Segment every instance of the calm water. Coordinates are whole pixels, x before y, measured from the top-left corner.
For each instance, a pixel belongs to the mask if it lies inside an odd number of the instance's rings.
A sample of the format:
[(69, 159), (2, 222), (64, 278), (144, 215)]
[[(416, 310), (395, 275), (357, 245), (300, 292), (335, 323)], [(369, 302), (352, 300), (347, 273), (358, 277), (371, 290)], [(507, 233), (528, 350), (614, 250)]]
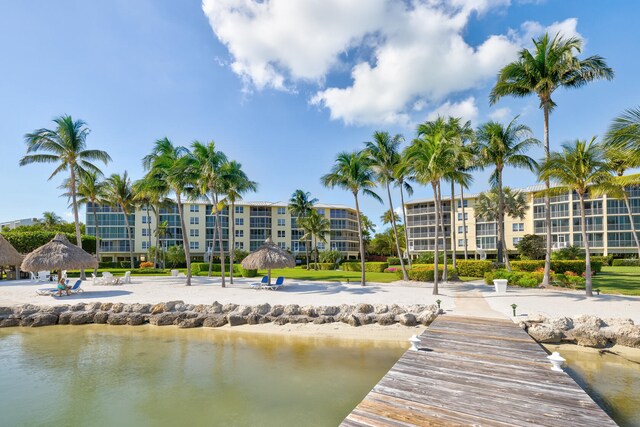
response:
[(189, 425), (260, 426), (336, 426), (359, 402), (404, 352), (406, 344), (369, 343), (237, 334), (211, 329), (179, 330), (170, 328), (92, 326), (83, 327), (63, 326), (33, 329), (0, 329), (0, 424), (8, 426), (80, 425), (105, 426), (110, 425), (163, 426)]
[(622, 357), (608, 354), (599, 354), (595, 352), (587, 352), (581, 351), (572, 346), (548, 346), (551, 351), (560, 351), (561, 355), (567, 360), (568, 372), (607, 412), (621, 427), (640, 427), (640, 363), (627, 360)]

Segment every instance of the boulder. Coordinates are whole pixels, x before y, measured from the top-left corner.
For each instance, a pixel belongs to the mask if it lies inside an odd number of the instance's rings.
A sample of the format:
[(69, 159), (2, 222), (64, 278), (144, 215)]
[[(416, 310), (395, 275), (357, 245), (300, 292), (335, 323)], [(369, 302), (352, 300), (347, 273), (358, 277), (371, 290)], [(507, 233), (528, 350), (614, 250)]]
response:
[(223, 305), (216, 301), (215, 301), (211, 304), (212, 305), (208, 307), (207, 312), (208, 313), (214, 314), (218, 314), (223, 312)]
[(348, 314), (350, 315), (343, 316), (341, 319), (342, 322), (350, 325), (351, 326), (356, 327), (360, 326), (360, 321), (358, 317), (352, 314)]
[(572, 318), (566, 317), (561, 317), (559, 318), (548, 319), (544, 324), (548, 326), (553, 329), (561, 331), (568, 331), (574, 327), (574, 323)]
[(358, 318), (360, 325), (368, 325), (374, 323), (374, 316), (369, 314), (359, 313), (355, 315)]
[(575, 317), (573, 322), (575, 328), (583, 327), (582, 328), (597, 330), (605, 325), (602, 319), (596, 316), (592, 315), (580, 315)]
[(0, 316), (7, 316), (13, 314), (13, 309), (14, 308), (10, 307), (2, 306), (4, 307), (0, 307)]
[(604, 318), (606, 319), (602, 319), (604, 323), (604, 326), (613, 327), (632, 326), (634, 325), (634, 321), (632, 319), (628, 318)]
[(284, 307), (284, 314), (291, 316), (300, 314), (300, 309), (299, 305), (295, 304), (291, 304)]
[(150, 313), (153, 315), (159, 314), (164, 312), (164, 305), (163, 303), (159, 303), (154, 305), (153, 305), (150, 310)]
[(113, 305), (113, 303), (102, 303), (100, 306), (100, 310), (103, 311), (110, 311)]
[(126, 313), (121, 313), (115, 312), (117, 313), (110, 313), (108, 316), (107, 320), (107, 324), (112, 325), (126, 325), (128, 320), (128, 314)]
[(280, 316), (272, 318), (271, 319), (273, 323), (281, 326), (286, 324), (289, 323), (289, 316), (283, 315)]
[(615, 343), (619, 345), (636, 348), (640, 348), (640, 325), (622, 325), (617, 329), (617, 333), (615, 337)]
[(417, 324), (417, 320), (415, 316), (413, 314), (409, 313), (405, 313), (397, 316), (396, 317), (396, 318), (401, 325), (406, 326), (416, 326)]
[(167, 313), (163, 312), (158, 314), (152, 315), (149, 319), (150, 324), (157, 326), (162, 326), (173, 325), (176, 315), (173, 313)]
[(66, 325), (70, 324), (70, 319), (74, 312), (70, 311), (67, 311), (60, 313), (58, 320), (58, 324), (62, 325)]
[(219, 327), (223, 326), (227, 324), (227, 320), (226, 316), (219, 314), (209, 314), (203, 321), (203, 326), (206, 327)]
[(94, 323), (99, 324), (106, 324), (110, 313), (104, 311), (100, 311), (94, 314)]
[(540, 323), (536, 323), (529, 327), (527, 331), (530, 336), (535, 340), (540, 343), (560, 343), (564, 335), (560, 329), (554, 328), (546, 324)]
[(17, 310), (16, 314), (18, 314), (23, 318), (31, 315), (36, 313), (40, 311), (40, 307), (37, 306), (32, 304), (25, 304), (21, 306)]
[(184, 301), (178, 300), (177, 301), (173, 301), (165, 302), (163, 308), (165, 312), (169, 312), (174, 311), (175, 308), (177, 304), (181, 304), (184, 305)]
[(147, 318), (143, 314), (137, 313), (132, 313), (128, 315), (127, 324), (131, 326), (136, 326), (141, 325), (147, 322)]
[(253, 308), (251, 306), (244, 305), (237, 307), (233, 312), (233, 314), (241, 316), (246, 316), (250, 314), (253, 310)]
[(124, 304), (122, 310), (122, 312), (126, 313), (130, 313), (135, 311), (134, 309), (134, 305), (132, 304)]
[(266, 303), (262, 304), (260, 304), (255, 307), (254, 312), (262, 316), (266, 315), (271, 311), (271, 307), (270, 304)]
[(374, 313), (377, 314), (381, 314), (386, 313), (389, 311), (389, 307), (385, 304), (378, 304), (374, 306)]
[(530, 324), (537, 323), (543, 323), (547, 321), (548, 317), (543, 314), (539, 313), (535, 313), (537, 314), (528, 315), (526, 321), (530, 323)]
[(318, 313), (315, 307), (310, 305), (306, 305), (301, 308), (300, 311), (302, 315), (310, 317), (314, 317), (314, 318), (318, 316)]
[(417, 322), (425, 326), (429, 325), (436, 319), (438, 315), (438, 310), (436, 306), (435, 310), (428, 308), (418, 313), (416, 317)]
[(388, 326), (396, 323), (395, 316), (393, 313), (384, 313), (377, 315), (376, 319), (378, 324), (384, 326)]
[(131, 305), (132, 309), (132, 312), (141, 314), (145, 314), (149, 313), (151, 308), (151, 304), (141, 304), (137, 303)]
[(67, 304), (63, 304), (65, 305), (62, 305), (51, 307), (51, 312), (57, 315), (59, 315), (64, 312), (69, 311), (69, 307), (71, 307)]
[(230, 326), (234, 326), (243, 325), (247, 323), (247, 321), (244, 317), (239, 315), (235, 313), (229, 313), (227, 316), (227, 321)]
[(274, 305), (268, 314), (269, 316), (274, 318), (282, 315), (283, 313), (284, 315), (284, 308), (286, 308), (282, 305)]
[(403, 314), (407, 312), (406, 309), (395, 304), (394, 304), (389, 307), (389, 312), (390, 312), (397, 316)]
[(606, 347), (609, 342), (606, 332), (605, 334), (600, 328), (593, 327), (592, 324), (583, 324), (567, 332), (566, 335), (569, 340), (575, 341), (577, 345), (588, 347), (601, 348)]
[(258, 321), (259, 324), (263, 324), (270, 323), (271, 321), (269, 316), (260, 316), (260, 317)]
[(248, 324), (253, 325), (259, 324), (260, 319), (264, 316), (262, 316), (256, 313), (251, 313), (245, 317)]
[(21, 318), (19, 324), (23, 327), (27, 327), (31, 326), (34, 322), (34, 316), (37, 314), (34, 314), (29, 316)]
[(89, 303), (85, 304), (85, 310), (88, 311), (96, 311), (100, 310), (102, 303), (98, 302), (92, 302), (94, 303)]
[(289, 316), (289, 323), (294, 324), (299, 324), (297, 323), (304, 324), (308, 323), (313, 320), (312, 319), (310, 320), (307, 316), (301, 315), (296, 315), (292, 316)]
[(114, 303), (111, 308), (111, 312), (114, 313), (119, 313), (123, 312), (125, 305), (124, 303)]
[(20, 319), (16, 318), (6, 318), (0, 321), (0, 328), (9, 327), (15, 327), (20, 325)]
[(50, 313), (39, 313), (32, 315), (33, 319), (32, 327), (37, 327), (55, 325), (58, 321), (58, 316), (54, 314)]
[(193, 328), (202, 326), (205, 318), (202, 316), (198, 316), (196, 317), (188, 318), (183, 320), (178, 323), (178, 327), (181, 328)]
[(322, 316), (315, 318), (313, 321), (314, 324), (324, 324), (326, 323), (325, 316)]
[(317, 308), (317, 312), (319, 315), (332, 316), (336, 315), (339, 311), (339, 308), (335, 306), (322, 306)]
[(82, 325), (86, 324), (93, 323), (93, 319), (95, 314), (92, 312), (81, 311), (72, 312), (72, 314), (70, 317), (69, 322), (72, 325)]
[(362, 303), (357, 305), (355, 310), (356, 312), (366, 314), (371, 313), (375, 310), (374, 309), (373, 305), (369, 304)]
[(222, 309), (223, 312), (226, 313), (230, 313), (235, 311), (238, 307), (238, 305), (236, 304), (225, 304)]

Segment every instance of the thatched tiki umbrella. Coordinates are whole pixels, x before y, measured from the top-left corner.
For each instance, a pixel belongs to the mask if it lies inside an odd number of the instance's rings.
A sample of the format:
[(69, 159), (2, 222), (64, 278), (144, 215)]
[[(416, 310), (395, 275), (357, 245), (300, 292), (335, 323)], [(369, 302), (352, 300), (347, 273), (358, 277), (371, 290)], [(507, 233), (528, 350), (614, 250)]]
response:
[(271, 285), (271, 269), (282, 268), (291, 268), (295, 266), (295, 258), (290, 254), (283, 250), (273, 243), (273, 242), (270, 236), (262, 246), (242, 260), (241, 264), (244, 269), (268, 269), (268, 284)]
[(22, 263), (21, 268), (24, 271), (34, 272), (46, 270), (51, 271), (51, 270), (86, 269), (96, 268), (98, 264), (97, 259), (79, 247), (70, 243), (64, 234), (59, 233), (48, 243), (35, 250), (26, 256)]
[[(23, 256), (0, 234), (0, 267), (7, 266), (16, 266), (16, 279), (19, 278), (19, 267), (23, 260)], [(0, 268), (0, 279), (2, 271)]]

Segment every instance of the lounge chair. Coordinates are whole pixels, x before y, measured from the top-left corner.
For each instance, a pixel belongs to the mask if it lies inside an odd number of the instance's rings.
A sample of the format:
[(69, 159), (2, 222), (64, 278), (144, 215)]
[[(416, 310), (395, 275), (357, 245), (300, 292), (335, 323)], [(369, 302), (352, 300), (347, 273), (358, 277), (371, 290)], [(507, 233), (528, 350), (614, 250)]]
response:
[(254, 289), (259, 289), (265, 286), (266, 285), (268, 285), (268, 276), (263, 276), (263, 277), (260, 282), (253, 283), (249, 286)]
[(81, 280), (77, 280), (73, 286), (68, 290), (72, 293), (80, 293), (84, 292), (84, 290), (80, 288), (82, 282)]
[(124, 276), (121, 282), (121, 283), (126, 284), (131, 284), (131, 271), (127, 271)]
[[(58, 292), (59, 291), (56, 286), (55, 288), (41, 288), (36, 290), (36, 294), (43, 296), (49, 296), (53, 294)], [(68, 286), (70, 280), (66, 280), (65, 284)]]
[(279, 276), (276, 280), (276, 282), (272, 285), (268, 285), (262, 287), (265, 289), (272, 290), (276, 290), (284, 286), (284, 278), (283, 276)]
[(48, 271), (39, 271), (37, 277), (37, 281), (41, 281), (44, 282), (49, 281), (50, 272)]

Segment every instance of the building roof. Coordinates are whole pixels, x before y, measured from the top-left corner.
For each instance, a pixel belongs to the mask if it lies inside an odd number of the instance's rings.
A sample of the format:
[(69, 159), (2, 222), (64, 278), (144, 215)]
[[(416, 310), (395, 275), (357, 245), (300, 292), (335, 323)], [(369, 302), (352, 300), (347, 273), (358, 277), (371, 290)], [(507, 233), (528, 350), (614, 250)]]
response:
[[(274, 207), (288, 207), (288, 202), (279, 201), (275, 202), (263, 201), (252, 201), (240, 200), (235, 203), (235, 205), (239, 206)], [(316, 208), (333, 209), (344, 209), (355, 210), (354, 208), (346, 205), (334, 204), (317, 203), (313, 206)], [(193, 201), (185, 201), (184, 204), (187, 205), (191, 204), (208, 205), (212, 204), (207, 200), (200, 199)]]
[[(544, 190), (544, 184), (535, 184), (522, 188), (513, 188), (514, 191), (522, 192), (527, 193), (532, 193), (539, 192)], [(433, 202), (435, 198), (421, 198), (419, 199), (414, 199), (410, 200), (405, 203), (406, 205), (413, 204), (429, 202)], [(480, 193), (474, 193), (470, 194), (465, 194), (465, 199), (473, 199), (479, 197)], [(445, 201), (450, 199), (450, 195), (443, 195), (441, 200)], [(457, 200), (460, 195), (456, 195)]]

